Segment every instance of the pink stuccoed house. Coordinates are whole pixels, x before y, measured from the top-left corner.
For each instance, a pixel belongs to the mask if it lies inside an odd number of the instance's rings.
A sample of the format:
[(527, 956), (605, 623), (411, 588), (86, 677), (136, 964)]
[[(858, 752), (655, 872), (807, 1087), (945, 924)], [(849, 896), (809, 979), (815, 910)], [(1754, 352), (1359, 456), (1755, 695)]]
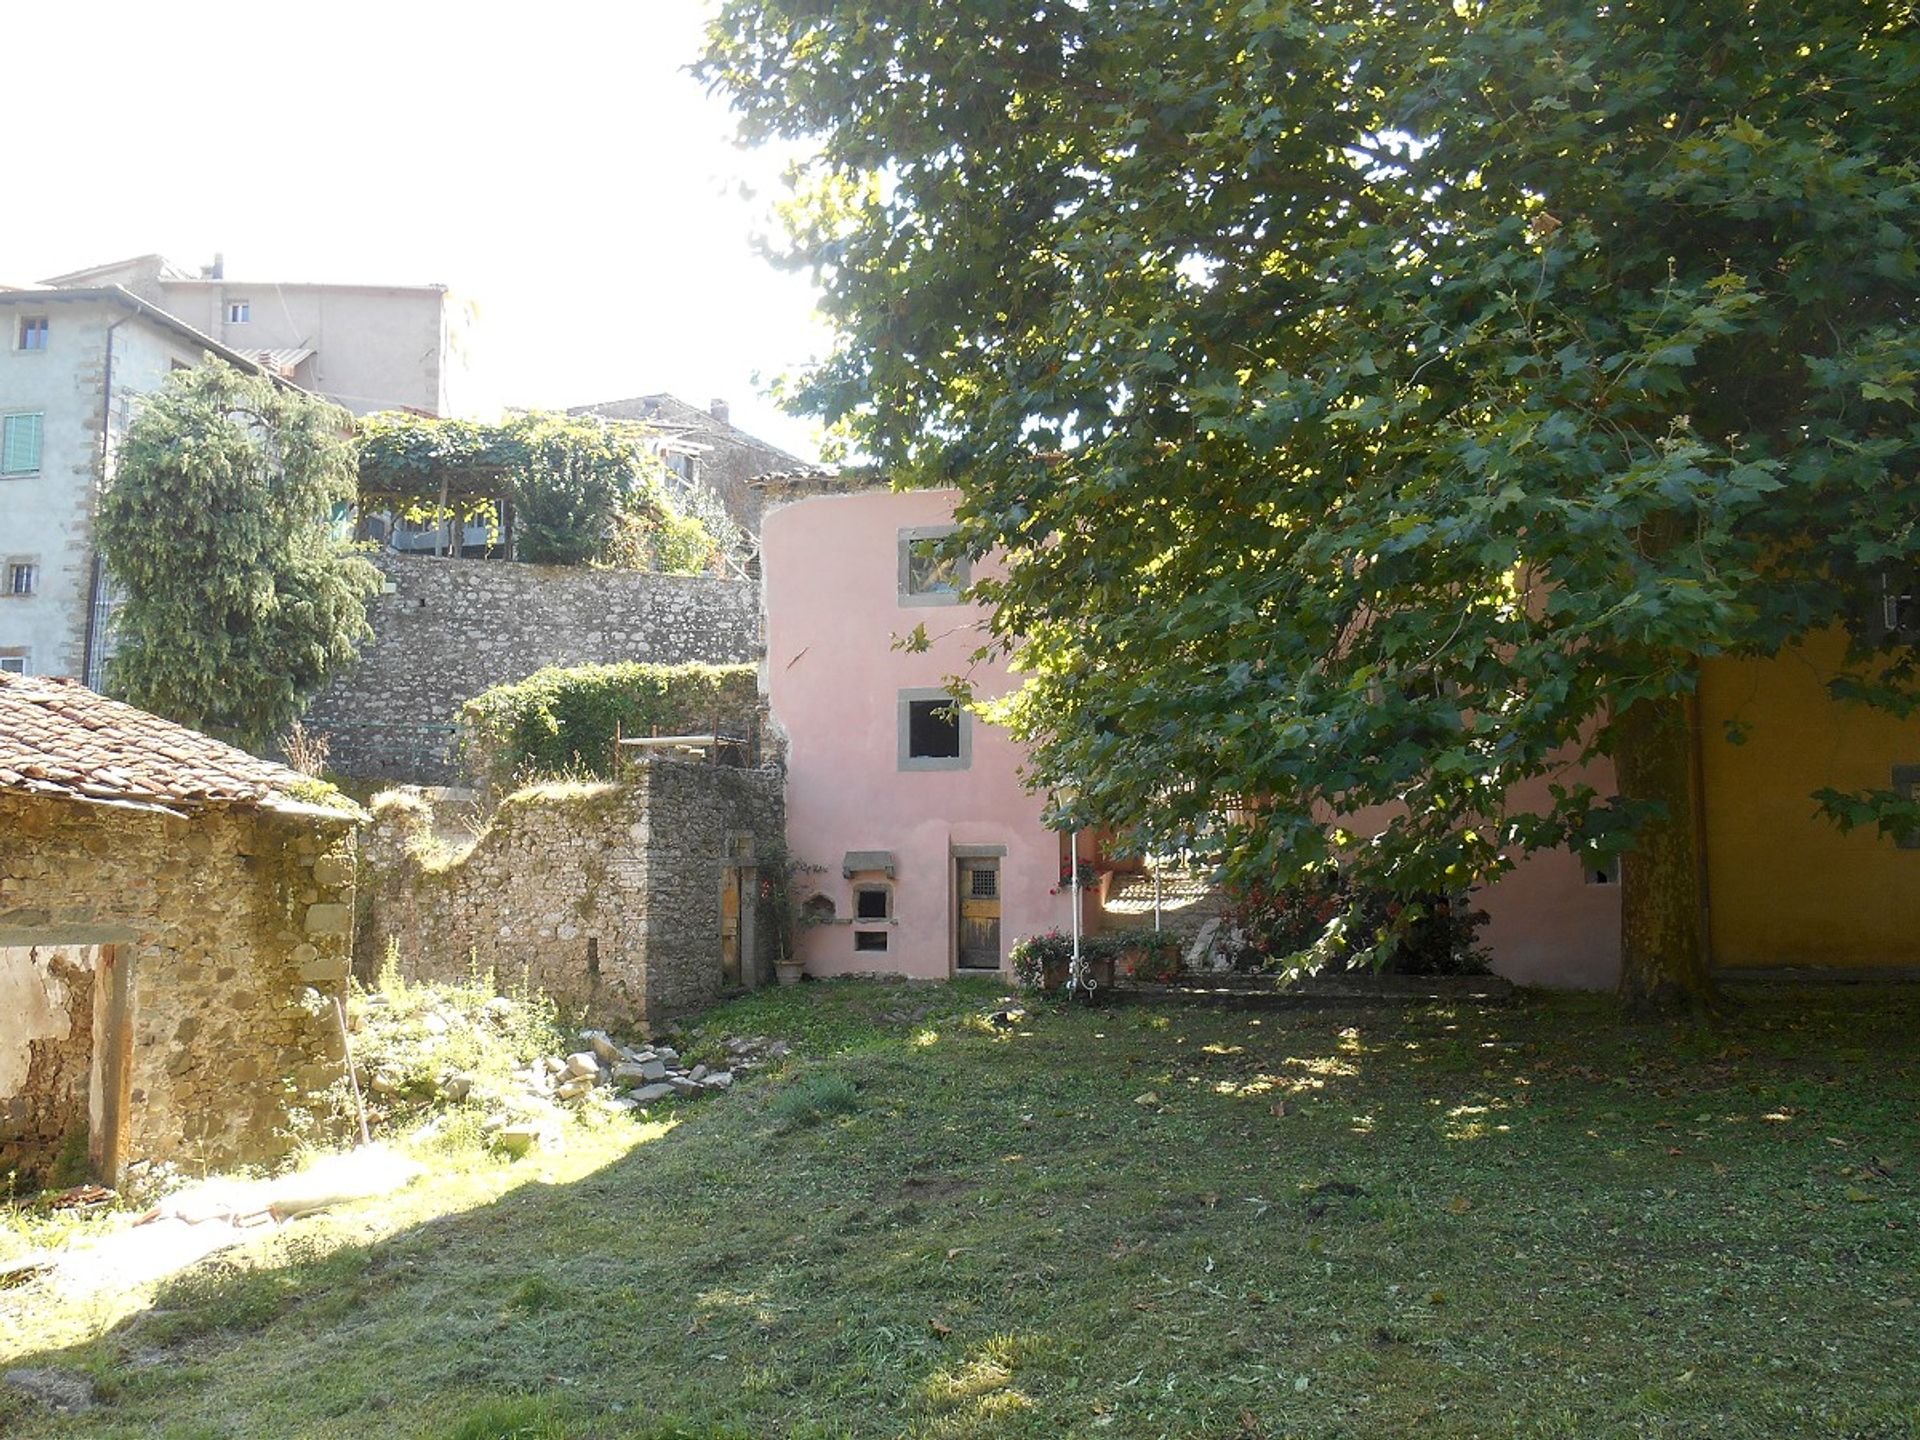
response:
[[(1022, 786), (1020, 749), (1004, 732), (954, 708), (942, 685), (949, 676), (970, 672), (981, 697), (1005, 693), (1015, 682), (1002, 670), (970, 667), (986, 613), (958, 597), (969, 576), (939, 562), (929, 543), (950, 530), (955, 491), (894, 492), (873, 476), (772, 475), (755, 482), (766, 499), (761, 543), (767, 630), (762, 690), (786, 747), (788, 839), (796, 859), (822, 869), (803, 878), (816, 893), (798, 943), (810, 975), (880, 972), (930, 979), (1000, 971), (1015, 939), (1070, 924), (1071, 897), (1061, 886), (1063, 841), (1040, 824), (1044, 799)], [(1619, 901), (1614, 876), (1562, 851), (1531, 857), (1478, 900), (1492, 918), (1483, 935), (1499, 972), (1520, 983), (1602, 988), (1616, 981), (1619, 961)], [(1096, 925), (1152, 923), (1139, 880), (1104, 874), (1086, 917)], [(924, 622), (931, 644), (920, 654), (897, 649), (893, 642)], [(1605, 790), (1612, 775), (1592, 770), (1578, 777)]]

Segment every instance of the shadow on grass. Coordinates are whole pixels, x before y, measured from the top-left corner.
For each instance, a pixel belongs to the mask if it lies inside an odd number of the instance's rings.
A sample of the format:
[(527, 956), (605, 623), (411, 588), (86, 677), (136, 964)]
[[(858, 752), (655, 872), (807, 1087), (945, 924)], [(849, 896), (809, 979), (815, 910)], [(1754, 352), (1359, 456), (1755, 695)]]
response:
[(70, 1420), (15, 1415), (23, 1435), (562, 1437), (967, 1436), (1475, 1433), (1496, 1413), (1528, 1433), (1588, 1434), (1628, 1425), (1755, 1435), (1908, 1424), (1920, 1368), (1899, 1341), (1911, 1323), (1912, 1162), (1920, 998), (1906, 991), (1759, 998), (1719, 1033), (1620, 1026), (1601, 1003), (1530, 996), (1509, 1008), (1251, 1015), (1220, 1010), (1039, 1011), (1001, 1027), (916, 989), (815, 987), (724, 1017), (724, 1028), (804, 1035), (827, 1057), (689, 1109), (673, 1131), (565, 1185), (531, 1181), (491, 1203), (360, 1246), (304, 1254), (290, 1231), (283, 1263), (259, 1268), (217, 1261), (177, 1279), (142, 1313), (95, 1341), (15, 1363), (85, 1371), (102, 1403)]

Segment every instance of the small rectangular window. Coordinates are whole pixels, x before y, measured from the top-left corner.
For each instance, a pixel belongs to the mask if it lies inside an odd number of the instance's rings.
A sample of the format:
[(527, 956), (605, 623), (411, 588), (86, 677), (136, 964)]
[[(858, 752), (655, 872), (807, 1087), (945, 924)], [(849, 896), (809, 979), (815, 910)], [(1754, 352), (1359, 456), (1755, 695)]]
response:
[(952, 699), (909, 700), (909, 739), (908, 752), (910, 758), (957, 758), (960, 754), (960, 717), (957, 705)]
[(973, 868), (969, 873), (971, 877), (970, 894), (971, 898), (996, 898), (998, 893), (997, 885), (998, 877), (998, 868), (982, 868)]
[(0, 653), (0, 673), (23, 675), (28, 674), (27, 665), (28, 656), (25, 651), (10, 653)]
[(1612, 886), (1620, 884), (1620, 857), (1616, 855), (1603, 855), (1595, 853), (1588, 853), (1582, 857), (1586, 883), (1590, 885)]
[(955, 604), (970, 581), (970, 568), (965, 558), (943, 553), (944, 544), (956, 529), (952, 526), (905, 528), (898, 533), (898, 582), (899, 602), (904, 605)]
[(889, 949), (889, 933), (883, 930), (855, 930), (854, 935), (854, 947), (857, 952), (883, 952)]
[(0, 475), (10, 476), (36, 474), (41, 469), (42, 413), (12, 413), (0, 420)]
[(44, 351), (48, 346), (50, 327), (48, 316), (28, 316), (20, 318), (17, 341), (18, 349), (25, 351)]
[(227, 323), (232, 324), (244, 324), (250, 322), (250, 300), (229, 300), (227, 307)]
[(890, 891), (885, 887), (861, 887), (855, 893), (855, 918), (861, 920), (882, 920), (890, 918)]
[(37, 586), (37, 564), (26, 561), (17, 561), (8, 563), (6, 576), (7, 584), (7, 593), (13, 596), (29, 596), (35, 593)]

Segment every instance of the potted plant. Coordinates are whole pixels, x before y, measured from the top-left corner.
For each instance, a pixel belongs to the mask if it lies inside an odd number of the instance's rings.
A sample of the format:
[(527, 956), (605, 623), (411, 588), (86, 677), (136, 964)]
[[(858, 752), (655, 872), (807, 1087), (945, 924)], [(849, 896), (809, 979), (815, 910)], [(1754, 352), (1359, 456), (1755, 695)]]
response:
[(1151, 984), (1167, 983), (1177, 975), (1181, 967), (1182, 947), (1180, 937), (1173, 933), (1142, 928), (1116, 932), (1106, 938), (1118, 955), (1118, 974), (1124, 979)]
[(1021, 988), (1046, 994), (1057, 993), (1068, 980), (1072, 949), (1071, 939), (1057, 930), (1018, 939), (1010, 949), (1010, 961), (1015, 981)]
[(799, 892), (799, 876), (822, 871), (823, 867), (798, 860), (782, 843), (776, 842), (760, 860), (760, 898), (763, 912), (775, 942), (774, 964), (777, 982), (781, 987), (799, 984), (804, 975), (804, 961), (798, 953), (798, 931), (811, 920), (805, 911), (804, 898)]

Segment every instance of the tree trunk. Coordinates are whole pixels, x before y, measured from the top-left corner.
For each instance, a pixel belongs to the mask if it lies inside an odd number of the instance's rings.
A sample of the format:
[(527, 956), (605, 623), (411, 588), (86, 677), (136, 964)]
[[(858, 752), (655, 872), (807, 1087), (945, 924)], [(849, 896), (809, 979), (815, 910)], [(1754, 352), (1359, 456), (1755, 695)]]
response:
[(1612, 746), (1620, 795), (1628, 801), (1659, 801), (1665, 811), (1640, 827), (1634, 848), (1622, 856), (1622, 965), (1619, 994), (1635, 1010), (1707, 1006), (1713, 992), (1708, 972), (1701, 809), (1695, 753), (1696, 738), (1686, 697), (1639, 701), (1615, 719)]

